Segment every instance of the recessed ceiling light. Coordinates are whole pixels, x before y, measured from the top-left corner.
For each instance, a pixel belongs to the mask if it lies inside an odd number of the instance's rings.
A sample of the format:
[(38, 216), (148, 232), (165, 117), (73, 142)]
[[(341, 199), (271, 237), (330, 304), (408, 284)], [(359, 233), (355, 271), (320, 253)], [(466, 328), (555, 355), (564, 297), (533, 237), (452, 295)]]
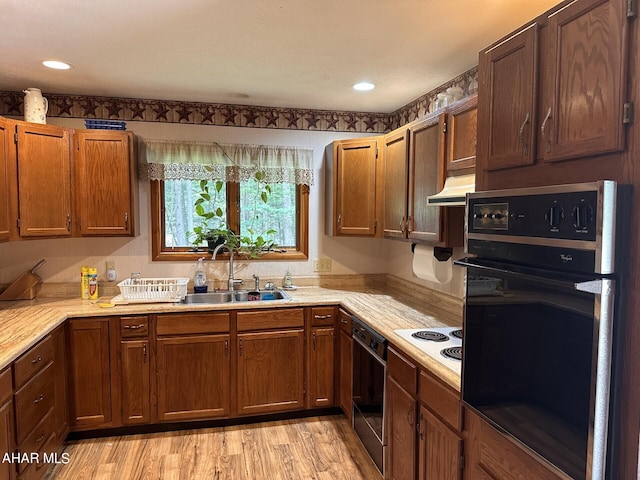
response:
[(370, 82), (360, 82), (353, 85), (353, 89), (360, 91), (367, 91), (372, 90), (375, 88), (375, 84), (374, 84)]
[(59, 70), (67, 70), (71, 68), (71, 65), (67, 63), (55, 60), (46, 60), (41, 63), (46, 67)]

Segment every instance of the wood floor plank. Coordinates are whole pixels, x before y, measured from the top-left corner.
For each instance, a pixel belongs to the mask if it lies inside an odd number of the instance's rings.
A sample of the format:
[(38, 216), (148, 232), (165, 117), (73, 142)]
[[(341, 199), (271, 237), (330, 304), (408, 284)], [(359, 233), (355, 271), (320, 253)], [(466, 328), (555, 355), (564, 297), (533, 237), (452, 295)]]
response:
[(57, 466), (48, 475), (49, 480), (193, 480), (378, 480), (382, 478), (344, 416), (326, 416), (225, 427), (70, 441), (65, 446), (65, 452), (69, 454), (70, 464)]

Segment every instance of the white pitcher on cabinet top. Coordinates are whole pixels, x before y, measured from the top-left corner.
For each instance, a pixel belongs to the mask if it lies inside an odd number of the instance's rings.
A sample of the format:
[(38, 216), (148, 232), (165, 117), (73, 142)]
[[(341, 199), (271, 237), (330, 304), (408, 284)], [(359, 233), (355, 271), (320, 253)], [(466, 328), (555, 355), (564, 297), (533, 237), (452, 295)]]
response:
[(48, 102), (46, 98), (42, 96), (41, 90), (37, 88), (28, 88), (22, 92), (25, 94), (24, 101), (24, 117), (25, 121), (35, 123), (46, 124), (46, 114), (48, 110)]

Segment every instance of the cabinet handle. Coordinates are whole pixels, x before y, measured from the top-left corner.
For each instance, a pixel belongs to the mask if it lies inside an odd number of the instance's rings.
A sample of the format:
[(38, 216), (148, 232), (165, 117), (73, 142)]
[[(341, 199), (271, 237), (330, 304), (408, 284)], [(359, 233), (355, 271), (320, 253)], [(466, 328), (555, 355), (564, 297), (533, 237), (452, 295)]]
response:
[(239, 356), (242, 356), (243, 348), (243, 340), (239, 340)]
[(42, 361), (42, 358), (43, 357), (39, 356), (33, 360), (31, 361), (32, 365), (36, 365), (38, 363)]
[(314, 318), (317, 319), (328, 319), (332, 318), (332, 315), (330, 314), (326, 314), (328, 315), (314, 315)]
[(417, 432), (421, 440), (422, 438), (423, 440), (424, 433), (423, 424), (424, 418), (422, 412), (420, 415), (420, 420), (418, 424), (416, 425), (417, 429)]
[(529, 122), (530, 115), (527, 111), (526, 117), (519, 130), (519, 138), (522, 150), (522, 155), (527, 157), (528, 153), (528, 146), (525, 141), (524, 135), (524, 131), (526, 126)]
[(340, 319), (340, 322), (343, 324), (348, 324), (348, 320), (344, 319)]
[(228, 357), (229, 345), (229, 341), (227, 340), (226, 339), (224, 343), (225, 357)]
[(341, 226), (341, 214), (338, 214), (337, 223), (338, 226)]
[(544, 139), (545, 137), (546, 143), (546, 152), (549, 153), (551, 149), (551, 137), (546, 135), (546, 126), (548, 121), (551, 117), (552, 110), (551, 107), (549, 107), (546, 115), (542, 123), (541, 128), (541, 134)]
[(126, 213), (124, 214), (125, 230), (128, 230), (129, 228), (129, 217), (128, 213)]
[(66, 215), (67, 219), (67, 229), (70, 233), (71, 229), (71, 215), (69, 214)]
[(129, 330), (136, 330), (144, 327), (146, 325), (142, 324), (137, 324), (139, 325), (126, 325), (122, 328)]
[(145, 344), (143, 344), (143, 363), (146, 363), (147, 361), (147, 345)]
[(408, 423), (412, 428), (413, 426), (412, 418), (413, 416), (413, 409), (414, 409), (413, 405), (410, 405), (407, 413), (406, 416)]
[(401, 221), (399, 225), (401, 233), (404, 233), (406, 228), (406, 226), (405, 217), (403, 216)]
[(45, 433), (43, 429), (40, 434), (38, 438), (34, 441), (37, 443), (40, 443), (45, 437)]
[(312, 335), (312, 338), (313, 350), (317, 349), (316, 348), (316, 334), (315, 331)]
[(36, 404), (37, 404), (43, 401), (44, 399), (44, 394), (40, 394), (40, 396), (39, 397), (35, 399), (33, 403)]

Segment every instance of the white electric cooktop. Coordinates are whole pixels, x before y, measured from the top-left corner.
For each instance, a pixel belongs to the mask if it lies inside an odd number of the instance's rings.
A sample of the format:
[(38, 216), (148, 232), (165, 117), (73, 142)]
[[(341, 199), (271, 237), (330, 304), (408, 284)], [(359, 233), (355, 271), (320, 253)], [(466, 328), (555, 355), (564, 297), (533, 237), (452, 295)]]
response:
[(462, 340), (462, 329), (457, 327), (439, 327), (435, 328), (429, 328), (407, 329), (394, 330), (395, 333), (415, 346), (435, 360), (460, 375), (461, 374)]

